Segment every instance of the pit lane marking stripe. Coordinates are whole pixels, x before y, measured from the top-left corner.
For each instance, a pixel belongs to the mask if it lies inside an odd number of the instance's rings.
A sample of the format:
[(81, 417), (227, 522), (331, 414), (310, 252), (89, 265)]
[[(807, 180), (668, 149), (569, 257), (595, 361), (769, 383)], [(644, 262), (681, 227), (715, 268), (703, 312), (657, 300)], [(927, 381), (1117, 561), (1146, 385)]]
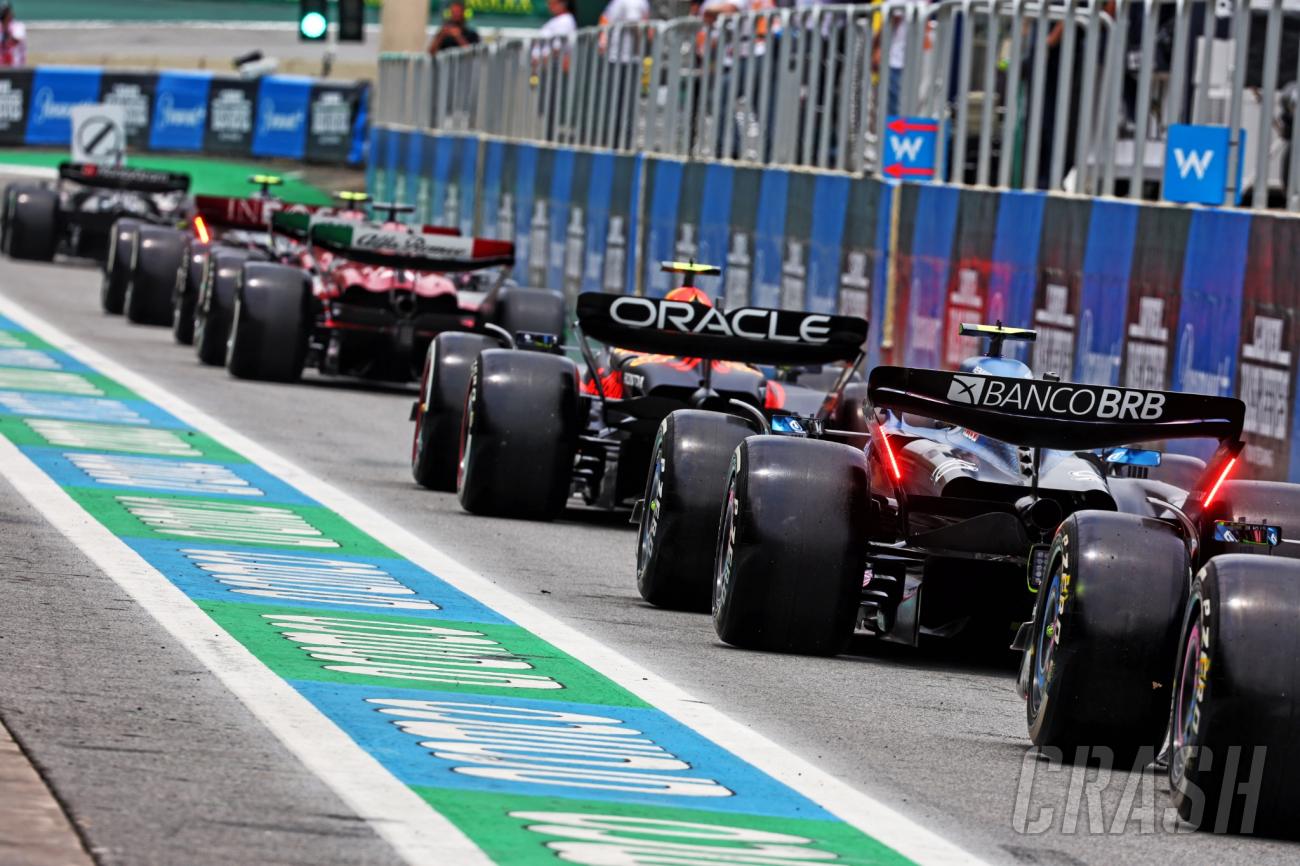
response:
[(469, 866), (491, 866), (491, 861), (447, 819), (429, 807), (414, 791), (390, 774), (380, 763), (228, 633), (213, 628), (212, 620), (174, 584), (86, 511), (8, 439), (0, 435), (0, 472), (45, 518), (144, 609), (223, 683), (315, 775), (323, 781), (409, 863), (463, 863)]
[[(920, 864), (979, 863), (975, 856), (884, 803), (846, 784), (584, 634), (540, 610), (382, 516), (379, 512), (248, 438), (143, 377), (72, 338), (8, 299), (0, 299), (0, 313), (236, 452), (352, 523), (356, 528), (615, 682), (643, 700), (833, 813), (840, 820)], [(279, 738), (411, 862), (428, 862), (429, 856), (455, 856), (455, 863), (488, 863), (486, 857), (441, 815), (436, 815), (326, 718), (226, 633), (213, 634), (211, 620), (162, 575), (86, 514), (73, 500), (11, 444), (0, 436), (0, 469), (29, 500), (228, 685)]]

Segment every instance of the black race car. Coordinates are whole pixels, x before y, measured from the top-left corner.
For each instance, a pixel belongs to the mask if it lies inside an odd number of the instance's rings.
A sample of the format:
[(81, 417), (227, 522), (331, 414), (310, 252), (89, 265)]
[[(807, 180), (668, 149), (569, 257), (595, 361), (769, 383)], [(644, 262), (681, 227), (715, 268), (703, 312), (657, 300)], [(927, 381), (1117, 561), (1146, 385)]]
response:
[(193, 207), (188, 194), (190, 180), (187, 174), (151, 170), (64, 162), (58, 168), (58, 179), (52, 183), (17, 183), (7, 186), (3, 201), (4, 232), (0, 245), (13, 258), (50, 261), (58, 253), (104, 261), (110, 252), (112, 228), (119, 218), (129, 218), (143, 224), (176, 227), (187, 223)]
[[(722, 311), (691, 283), (694, 276), (719, 273), (716, 267), (668, 262), (664, 269), (683, 274), (684, 284), (664, 299), (585, 293), (578, 297), (576, 330), (583, 366), (552, 350), (556, 337), (536, 334), (441, 335), (431, 344), (419, 401), (414, 408), (413, 472), (418, 483), (436, 489), (456, 489), (463, 508), (474, 513), (541, 519), (556, 518), (574, 492), (590, 505), (606, 508), (633, 508), (643, 492), (664, 419), (674, 412), (688, 428), (697, 417), (715, 418), (727, 454), (744, 437), (777, 416), (788, 417), (795, 405), (810, 413), (826, 402), (826, 393), (764, 373), (750, 364), (813, 365), (840, 363), (829, 391), (838, 396), (850, 379), (866, 335), (867, 322), (856, 318), (752, 308)], [(716, 534), (717, 500), (725, 480), (725, 466), (712, 478), (700, 477), (691, 492), (690, 520), (699, 520), (695, 530), (711, 538)], [(598, 355), (590, 339), (612, 348)], [(712, 500), (712, 506), (697, 511), (694, 504)]]
[(1188, 423), (1193, 418), (1216, 417), (1240, 403), (1211, 398), (1064, 383), (1052, 373), (1036, 380), (1022, 362), (1001, 356), (1005, 339), (1034, 339), (1034, 331), (968, 324), (961, 333), (989, 339), (988, 354), (968, 360), (958, 372), (879, 367), (870, 373), (863, 413), (865, 436), (764, 436), (745, 440), (732, 458), (713, 576), (713, 617), (720, 638), (741, 647), (819, 654), (839, 652), (856, 629), (893, 641), (915, 645), (922, 635), (974, 637), (1005, 646), (1031, 611), (1040, 582), (1051, 567), (1050, 550), (1059, 528), (1077, 513), (1117, 513), (1139, 522), (1151, 515), (1149, 484), (1187, 487), (1205, 467), (1197, 458), (1174, 455), (1143, 479), (1115, 477), (1117, 452), (1104, 456), (1093, 449), (1180, 435), (1213, 436), (1222, 426)]
[(50, 262), (57, 253), (100, 260), (105, 268), (100, 302), (107, 313), (125, 313), (133, 322), (165, 324), (171, 321), (167, 302), (180, 275), (188, 242), (187, 228), (193, 211), (187, 174), (123, 167), (62, 163), (53, 184), (18, 183), (7, 186), (0, 209), (4, 227), (0, 231), (0, 249), (14, 258)]

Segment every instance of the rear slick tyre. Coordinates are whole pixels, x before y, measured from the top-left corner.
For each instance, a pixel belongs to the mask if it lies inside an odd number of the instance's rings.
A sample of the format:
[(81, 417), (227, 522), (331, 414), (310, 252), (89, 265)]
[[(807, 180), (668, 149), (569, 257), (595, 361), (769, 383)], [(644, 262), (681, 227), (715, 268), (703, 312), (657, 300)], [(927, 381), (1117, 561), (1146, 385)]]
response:
[(186, 234), (176, 229), (159, 226), (145, 225), (140, 228), (136, 238), (137, 253), (123, 301), (123, 311), (127, 320), (135, 324), (165, 326), (172, 325), (173, 299), (185, 279), (188, 238)]
[(490, 349), (481, 353), (472, 368), (460, 441), (460, 474), (458, 480), (458, 497), (463, 509), (475, 514), (549, 521), (562, 514), (570, 492), (579, 427), (577, 367), (565, 357), (504, 349)]
[(676, 410), (661, 423), (653, 448), (639, 527), (637, 553), (637, 587), (643, 599), (659, 607), (704, 612), (711, 609), (713, 590), (713, 568), (717, 545), (719, 519), (733, 453), (745, 438), (755, 434), (752, 422), (724, 413), (695, 410)]
[(1186, 606), (1175, 678), (1169, 769), (1172, 800), (1181, 818), (1200, 830), (1296, 838), (1300, 831), (1295, 822), (1294, 781), (1300, 771), (1300, 747), (1294, 734), (1300, 726), (1300, 711), (1294, 699), (1300, 688), (1300, 561), (1256, 554), (1228, 554), (1212, 558), (1199, 573)]
[(1101, 511), (1081, 511), (1069, 516), (1059, 529), (1050, 548), (1048, 573), (1039, 590), (1022, 667), (1026, 674), (1026, 714), (1030, 739), (1041, 749), (1057, 750), (1061, 760), (1089, 759), (1098, 747), (1109, 748), (1116, 766), (1129, 765), (1142, 754), (1153, 760), (1163, 744), (1169, 718), (1175, 651), (1190, 580), (1189, 558), (1184, 542), (1167, 523), (1138, 515)]
[(866, 556), (868, 507), (870, 500), (867, 464), (863, 450), (837, 443), (772, 436), (751, 436), (735, 450), (723, 506), (715, 565), (713, 620), (717, 634), (724, 642), (741, 648), (813, 655), (841, 653), (852, 636), (860, 603)]
[(271, 263), (246, 262), (243, 268), (234, 303), (227, 361), (228, 372), (236, 378), (278, 382), (293, 382), (301, 378), (306, 354), (310, 319), (310, 281), (301, 269)]
[(411, 461), (413, 478), (423, 487), (444, 492), (455, 492), (459, 459), (459, 441), (472, 365), (482, 351), (501, 346), (498, 340), (477, 334), (449, 332), (437, 335), (430, 345), (421, 379), (420, 397), (417, 404)]

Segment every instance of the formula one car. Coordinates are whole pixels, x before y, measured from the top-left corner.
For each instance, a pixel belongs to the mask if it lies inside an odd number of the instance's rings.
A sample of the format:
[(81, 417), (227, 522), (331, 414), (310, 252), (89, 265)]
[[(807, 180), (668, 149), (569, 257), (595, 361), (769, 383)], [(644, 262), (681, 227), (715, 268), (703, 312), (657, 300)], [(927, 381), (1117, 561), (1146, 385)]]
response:
[[(554, 338), (537, 334), (505, 335), (500, 346), (488, 336), (444, 335), (431, 344), (415, 418), (412, 469), (418, 483), (437, 489), (457, 489), (462, 507), (473, 513), (544, 519), (557, 517), (574, 491), (589, 505), (606, 508), (633, 507), (642, 490), (662, 420), (676, 409), (691, 408), (690, 416), (712, 415), (736, 442), (784, 405), (799, 404), (814, 409), (824, 401), (823, 393), (770, 378), (745, 362), (815, 366), (857, 358), (868, 323), (856, 318), (752, 308), (722, 311), (691, 283), (694, 276), (720, 273), (716, 267), (666, 262), (665, 270), (684, 274), (684, 284), (664, 300), (584, 292), (577, 301), (577, 331), (586, 369), (553, 351)], [(725, 467), (711, 483), (701, 477), (700, 485), (716, 503), (705, 523), (717, 516), (716, 501), (725, 478)], [(588, 339), (613, 346), (602, 364)], [(840, 391), (853, 368), (840, 370)]]
[[(514, 249), (510, 242), (462, 237), (447, 230), (280, 212), (271, 218), (275, 231), (304, 239), (310, 269), (269, 262), (245, 261), (237, 285), (230, 328), (228, 369), (235, 377), (281, 381), (295, 380), (307, 365), (326, 373), (408, 382), (417, 375), (430, 342), (440, 332), (481, 330), (487, 323), (519, 329), (559, 329), (563, 323), (563, 299), (559, 293), (506, 285), (504, 269), (490, 283), (484, 272), (513, 265)], [(449, 274), (470, 274), (474, 281), (458, 284)], [(472, 291), (490, 285), (486, 294)]]
[(58, 253), (104, 261), (109, 253), (111, 228), (119, 218), (129, 218), (139, 223), (174, 227), (186, 221), (190, 213), (189, 175), (141, 169), (65, 162), (59, 165), (57, 179), (52, 183), (18, 183), (7, 186), (1, 207), (4, 227), (0, 242), (4, 252), (15, 258), (48, 262)]
[(856, 628), (892, 641), (915, 645), (923, 634), (950, 637), (964, 634), (1004, 645), (1031, 610), (1035, 592), (1049, 566), (1049, 547), (1062, 522), (1077, 512), (1123, 512), (1140, 521), (1150, 515), (1148, 483), (1188, 484), (1204, 467), (1196, 458), (1173, 454), (1146, 479), (1116, 478), (1105, 458), (1091, 450), (1148, 439), (1214, 435), (1219, 421), (1195, 424), (1197, 418), (1219, 419), (1237, 403), (1214, 398), (1063, 383), (1053, 373), (1036, 380), (1022, 362), (1001, 356), (1005, 340), (1034, 340), (1033, 330), (964, 325), (961, 333), (989, 339), (987, 355), (968, 359), (957, 373), (888, 367), (871, 371), (863, 413), (867, 435), (839, 439), (825, 435), (752, 437), (740, 445), (732, 460), (714, 572), (713, 614), (718, 634), (727, 642), (746, 647), (817, 654), (839, 652)]
[[(198, 358), (202, 364), (217, 366), (226, 365), (229, 336), (233, 318), (237, 286), (246, 262), (275, 262), (315, 273), (316, 261), (307, 245), (306, 228), (313, 216), (359, 221), (366, 221), (369, 196), (362, 192), (340, 191), (333, 194), (338, 204), (327, 208), (297, 204), (287, 205), (269, 194), (269, 186), (264, 186), (261, 194), (247, 199), (196, 199), (212, 239), (204, 250), (201, 244), (191, 258), (185, 293), (194, 295), (188, 331)], [(296, 214), (295, 219), (277, 228), (272, 217), (281, 212)], [(174, 324), (178, 337), (184, 337), (184, 324)], [(265, 176), (254, 176), (253, 182), (260, 183)], [(183, 310), (178, 309), (174, 321), (178, 322)]]
[(254, 174), (247, 179), (259, 189), (252, 195), (243, 197), (195, 195), (195, 214), (191, 223), (192, 232), (186, 256), (186, 274), (173, 293), (171, 323), (176, 341), (183, 345), (193, 344), (195, 310), (203, 281), (214, 251), (238, 255), (241, 251), (258, 260), (277, 260), (282, 246), (271, 232), (270, 220), (272, 213), (285, 208), (311, 213), (318, 209), (314, 206), (284, 203), (273, 190), (283, 182), (279, 176), (268, 174)]

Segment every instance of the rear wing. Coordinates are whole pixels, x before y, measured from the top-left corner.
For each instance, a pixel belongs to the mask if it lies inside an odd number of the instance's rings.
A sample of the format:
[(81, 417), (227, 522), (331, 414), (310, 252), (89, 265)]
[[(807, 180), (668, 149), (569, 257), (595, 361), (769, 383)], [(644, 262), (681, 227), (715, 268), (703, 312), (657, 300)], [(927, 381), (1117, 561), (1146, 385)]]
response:
[(697, 303), (589, 292), (578, 295), (577, 319), (584, 334), (607, 344), (636, 351), (752, 363), (797, 365), (849, 361), (857, 358), (867, 337), (868, 322), (862, 318), (751, 307), (726, 310)]
[(275, 198), (196, 195), (194, 199), (197, 212), (210, 224), (226, 228), (265, 231), (269, 228), (271, 219), (276, 213), (291, 212), (309, 218), (320, 209), (317, 205), (289, 204)]
[[(307, 234), (310, 243), (358, 263), (428, 272), (454, 272), (513, 265), (515, 256), (513, 243), (441, 233), (435, 234), (411, 231), (383, 229), (364, 222), (318, 219), (310, 222)], [(277, 214), (272, 220), (279, 225), (281, 215)]]
[(1244, 424), (1245, 404), (1236, 398), (1082, 384), (1042, 379), (1025, 379), (886, 366), (873, 369), (868, 380), (868, 396), (872, 405), (921, 415), (1020, 445), (1065, 450), (1085, 450), (1159, 439), (1211, 438), (1230, 443), (1240, 442)]
[(73, 182), (86, 186), (110, 189), (129, 190), (147, 193), (187, 192), (190, 185), (189, 174), (115, 166), (103, 166), (91, 163), (80, 163), (64, 162), (59, 165), (58, 174), (60, 180)]

